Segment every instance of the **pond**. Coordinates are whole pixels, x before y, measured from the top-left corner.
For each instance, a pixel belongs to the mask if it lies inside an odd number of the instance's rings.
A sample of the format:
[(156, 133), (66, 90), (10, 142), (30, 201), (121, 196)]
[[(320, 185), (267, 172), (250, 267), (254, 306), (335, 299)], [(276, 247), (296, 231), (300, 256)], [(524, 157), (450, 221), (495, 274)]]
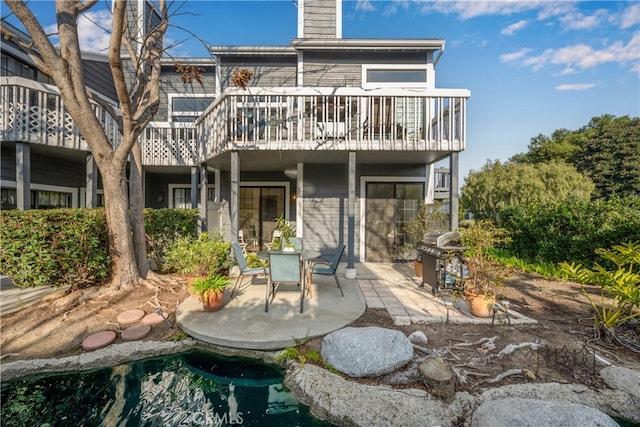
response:
[(2, 383), (0, 423), (3, 427), (18, 426), (184, 426), (327, 426), (331, 425), (312, 417), (307, 407), (299, 403), (293, 394), (283, 385), (284, 371), (276, 366), (263, 364), (251, 359), (226, 357), (202, 351), (193, 351), (183, 354), (160, 357), (88, 372), (62, 373), (33, 376)]

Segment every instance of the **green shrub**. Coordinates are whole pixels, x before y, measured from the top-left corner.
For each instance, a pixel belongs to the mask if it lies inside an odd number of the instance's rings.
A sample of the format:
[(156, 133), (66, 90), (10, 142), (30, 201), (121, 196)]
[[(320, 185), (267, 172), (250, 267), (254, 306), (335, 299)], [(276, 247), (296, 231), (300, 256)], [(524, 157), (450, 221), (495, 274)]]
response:
[(72, 283), (79, 286), (105, 281), (109, 275), (110, 261), (107, 250), (106, 216), (103, 209), (56, 209), (52, 210), (10, 210), (1, 212), (0, 237), (0, 264), (3, 273), (10, 277), (18, 287), (31, 287), (43, 285), (61, 286)]
[(228, 274), (231, 263), (230, 256), (230, 243), (223, 241), (222, 237), (218, 235), (211, 237), (206, 233), (201, 233), (197, 238), (191, 237), (181, 237), (174, 240), (167, 249), (164, 261), (164, 270), (167, 272), (178, 272), (186, 275), (203, 276), (207, 276), (211, 274)]
[(575, 262), (591, 267), (597, 260), (595, 250), (601, 247), (610, 247), (624, 241), (640, 241), (640, 198), (619, 199), (591, 201), (575, 200), (530, 206), (511, 206), (500, 211), (499, 225), (509, 231), (512, 240), (506, 247), (510, 253), (525, 260), (539, 260), (555, 264), (565, 261)]
[(196, 237), (197, 233), (197, 223), (199, 216), (198, 209), (144, 209), (145, 231), (147, 238), (147, 249), (148, 257), (155, 261), (158, 270), (162, 271), (165, 255), (168, 248), (175, 240), (181, 237)]

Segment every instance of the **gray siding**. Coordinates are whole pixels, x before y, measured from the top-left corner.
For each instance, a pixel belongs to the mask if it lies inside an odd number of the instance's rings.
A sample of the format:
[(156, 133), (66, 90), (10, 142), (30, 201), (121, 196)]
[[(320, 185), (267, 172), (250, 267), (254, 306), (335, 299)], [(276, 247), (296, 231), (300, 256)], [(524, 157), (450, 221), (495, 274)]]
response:
[(295, 63), (267, 63), (246, 62), (230, 63), (228, 62), (223, 65), (220, 73), (221, 77), (221, 84), (222, 88), (233, 86), (231, 80), (235, 72), (240, 68), (246, 69), (253, 72), (253, 76), (248, 86), (255, 87), (292, 87), (296, 85), (296, 76), (297, 68)]
[(401, 56), (394, 54), (371, 53), (335, 52), (330, 53), (304, 52), (303, 78), (304, 86), (321, 86), (338, 87), (345, 86), (360, 87), (362, 83), (362, 64), (423, 64), (427, 62), (425, 54), (405, 54)]
[(87, 86), (114, 101), (118, 101), (117, 95), (114, 84), (113, 77), (109, 65), (106, 61), (101, 61), (83, 60), (83, 70), (85, 74), (85, 81)]
[(319, 250), (325, 254), (331, 254), (338, 244), (347, 242), (348, 196), (348, 169), (346, 164), (334, 165), (314, 165), (306, 164), (304, 171), (304, 198), (303, 202), (304, 210), (304, 241), (305, 247), (315, 250)]
[(336, 38), (336, 0), (304, 0), (304, 38)]
[[(79, 156), (69, 157), (67, 149), (54, 150), (51, 155), (40, 153), (32, 146), (30, 155), (31, 159), (31, 184), (40, 184), (78, 188), (86, 186), (86, 164), (84, 160), (78, 160)], [(1, 177), (6, 180), (15, 181), (16, 177), (16, 155), (15, 144), (7, 143), (3, 142), (2, 147)]]
[(162, 70), (160, 86), (160, 105), (155, 117), (154, 121), (169, 121), (168, 112), (169, 104), (169, 94), (189, 94), (193, 95), (204, 94), (215, 94), (215, 73), (213, 65), (209, 66), (202, 66), (206, 70), (201, 73), (204, 81), (200, 83), (194, 80), (190, 83), (184, 83), (181, 78), (181, 74), (177, 72), (174, 65), (163, 65)]

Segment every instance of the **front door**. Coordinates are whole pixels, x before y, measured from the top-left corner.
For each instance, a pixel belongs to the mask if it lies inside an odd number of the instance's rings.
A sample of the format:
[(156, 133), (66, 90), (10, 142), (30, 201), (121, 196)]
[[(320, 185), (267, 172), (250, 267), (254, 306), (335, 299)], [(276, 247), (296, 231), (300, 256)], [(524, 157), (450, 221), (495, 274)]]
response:
[(264, 248), (264, 243), (270, 242), (272, 233), (275, 227), (274, 219), (284, 214), (285, 210), (285, 187), (243, 187), (240, 188), (240, 207), (239, 211), (240, 219), (240, 230), (242, 230), (244, 239), (247, 244), (247, 249), (251, 251), (256, 251)]
[(390, 262), (402, 260), (403, 256), (402, 247), (405, 243), (404, 228), (411, 221), (415, 219), (421, 202), (424, 198), (424, 183), (406, 183), (372, 182), (367, 184), (366, 192), (365, 229), (365, 260), (369, 262)]

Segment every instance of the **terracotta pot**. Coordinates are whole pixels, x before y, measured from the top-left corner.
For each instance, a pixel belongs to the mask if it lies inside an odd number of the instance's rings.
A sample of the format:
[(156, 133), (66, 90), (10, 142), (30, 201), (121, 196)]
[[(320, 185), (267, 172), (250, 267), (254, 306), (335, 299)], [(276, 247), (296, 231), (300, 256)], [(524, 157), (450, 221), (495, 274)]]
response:
[(491, 308), (494, 302), (492, 298), (488, 298), (483, 295), (474, 295), (472, 296), (467, 296), (467, 300), (470, 308), (471, 314), (477, 317), (482, 317), (484, 318), (491, 317), (492, 313)]
[(224, 293), (222, 292), (218, 292), (206, 291), (200, 298), (203, 304), (203, 309), (206, 311), (212, 312), (219, 311), (223, 307)]
[(423, 260), (415, 260), (414, 263), (415, 270), (417, 277), (421, 277), (423, 276), (422, 261)]

